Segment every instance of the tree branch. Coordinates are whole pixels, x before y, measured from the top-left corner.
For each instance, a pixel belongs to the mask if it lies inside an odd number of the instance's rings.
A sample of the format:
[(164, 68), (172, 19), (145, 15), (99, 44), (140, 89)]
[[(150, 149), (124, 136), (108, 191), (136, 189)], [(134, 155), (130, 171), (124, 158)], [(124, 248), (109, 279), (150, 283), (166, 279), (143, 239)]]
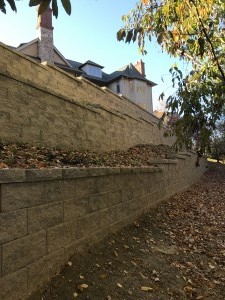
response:
[(203, 22), (200, 16), (200, 14), (197, 6), (194, 0), (190, 0), (193, 4), (196, 10), (197, 15), (202, 28), (203, 33), (211, 48), (211, 50), (213, 57), (216, 62), (218, 68), (222, 78), (223, 84), (225, 84), (225, 74), (223, 70), (223, 69), (220, 64), (217, 56), (212, 42), (208, 34)]

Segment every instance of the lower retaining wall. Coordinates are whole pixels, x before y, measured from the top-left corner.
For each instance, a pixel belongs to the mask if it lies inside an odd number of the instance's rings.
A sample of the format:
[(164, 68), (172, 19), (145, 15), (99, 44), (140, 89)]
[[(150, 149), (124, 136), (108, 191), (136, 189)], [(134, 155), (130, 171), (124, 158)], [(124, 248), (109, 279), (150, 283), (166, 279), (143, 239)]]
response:
[(102, 168), (80, 169), (76, 168), (62, 169), (23, 170), (19, 169), (0, 170), (0, 186), (1, 190), (0, 207), (0, 300), (25, 299), (33, 291), (43, 284), (59, 271), (62, 266), (67, 262), (70, 256), (100, 240), (110, 232), (123, 226), (144, 212), (148, 211), (151, 206), (186, 188), (193, 183), (205, 172), (207, 161), (201, 158), (200, 167), (195, 166), (196, 157), (195, 153), (184, 153), (171, 160), (155, 161), (153, 167), (129, 168)]

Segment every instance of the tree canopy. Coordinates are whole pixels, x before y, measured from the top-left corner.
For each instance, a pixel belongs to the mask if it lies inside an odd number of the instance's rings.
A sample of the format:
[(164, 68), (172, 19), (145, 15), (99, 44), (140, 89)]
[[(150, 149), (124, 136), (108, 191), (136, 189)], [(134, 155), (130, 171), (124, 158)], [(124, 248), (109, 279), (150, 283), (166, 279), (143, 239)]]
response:
[[(44, 10), (50, 6), (51, 6), (52, 10), (53, 10), (53, 14), (57, 19), (58, 15), (58, 5), (57, 0), (29, 0), (29, 6), (35, 6), (39, 5), (38, 10), (38, 14), (42, 14)], [(12, 10), (16, 12), (17, 10), (15, 3), (15, 0), (0, 0), (0, 10), (4, 13), (6, 13), (6, 4), (7, 2), (10, 6)], [(61, 0), (63, 7), (68, 15), (72, 14), (71, 13), (71, 4), (70, 0)]]
[(117, 33), (118, 40), (122, 40), (128, 43), (137, 41), (140, 51), (146, 55), (145, 43), (146, 39), (150, 40), (155, 37), (162, 50), (173, 56), (177, 57), (190, 63), (191, 67), (191, 71), (187, 74), (182, 74), (181, 70), (176, 66), (172, 66), (170, 70), (173, 86), (177, 87), (176, 92), (168, 97), (167, 102), (167, 115), (178, 115), (177, 121), (171, 127), (171, 133), (177, 134), (177, 146), (186, 144), (186, 147), (191, 147), (194, 141), (196, 147), (204, 149), (208, 144), (210, 135), (216, 127), (216, 123), (222, 115), (225, 101), (225, 0), (140, 0), (132, 11), (128, 15), (121, 17), (125, 25)]

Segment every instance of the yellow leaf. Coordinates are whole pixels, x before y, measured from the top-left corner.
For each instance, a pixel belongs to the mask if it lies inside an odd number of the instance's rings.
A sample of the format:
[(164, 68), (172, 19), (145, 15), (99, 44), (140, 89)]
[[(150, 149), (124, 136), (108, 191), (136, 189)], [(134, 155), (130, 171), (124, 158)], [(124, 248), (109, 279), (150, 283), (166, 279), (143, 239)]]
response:
[(78, 288), (81, 292), (82, 291), (87, 288), (88, 288), (88, 285), (86, 284), (80, 284), (79, 286), (78, 284)]
[(143, 291), (153, 291), (153, 288), (144, 286), (142, 286), (141, 289)]

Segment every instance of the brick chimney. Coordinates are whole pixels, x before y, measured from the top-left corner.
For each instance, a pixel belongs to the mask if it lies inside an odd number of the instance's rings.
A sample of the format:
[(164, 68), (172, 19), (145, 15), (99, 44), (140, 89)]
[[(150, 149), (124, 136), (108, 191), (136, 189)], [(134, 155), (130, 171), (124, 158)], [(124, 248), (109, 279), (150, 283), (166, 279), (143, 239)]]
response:
[(136, 61), (138, 62), (134, 65), (137, 70), (144, 76), (146, 76), (145, 71), (145, 64), (140, 58), (140, 61)]
[(37, 27), (38, 36), (39, 40), (38, 45), (38, 55), (41, 60), (41, 62), (47, 61), (48, 62), (54, 63), (54, 55), (53, 34), (53, 29), (54, 29), (52, 25), (52, 9), (48, 8), (43, 12), (43, 14), (38, 16)]

